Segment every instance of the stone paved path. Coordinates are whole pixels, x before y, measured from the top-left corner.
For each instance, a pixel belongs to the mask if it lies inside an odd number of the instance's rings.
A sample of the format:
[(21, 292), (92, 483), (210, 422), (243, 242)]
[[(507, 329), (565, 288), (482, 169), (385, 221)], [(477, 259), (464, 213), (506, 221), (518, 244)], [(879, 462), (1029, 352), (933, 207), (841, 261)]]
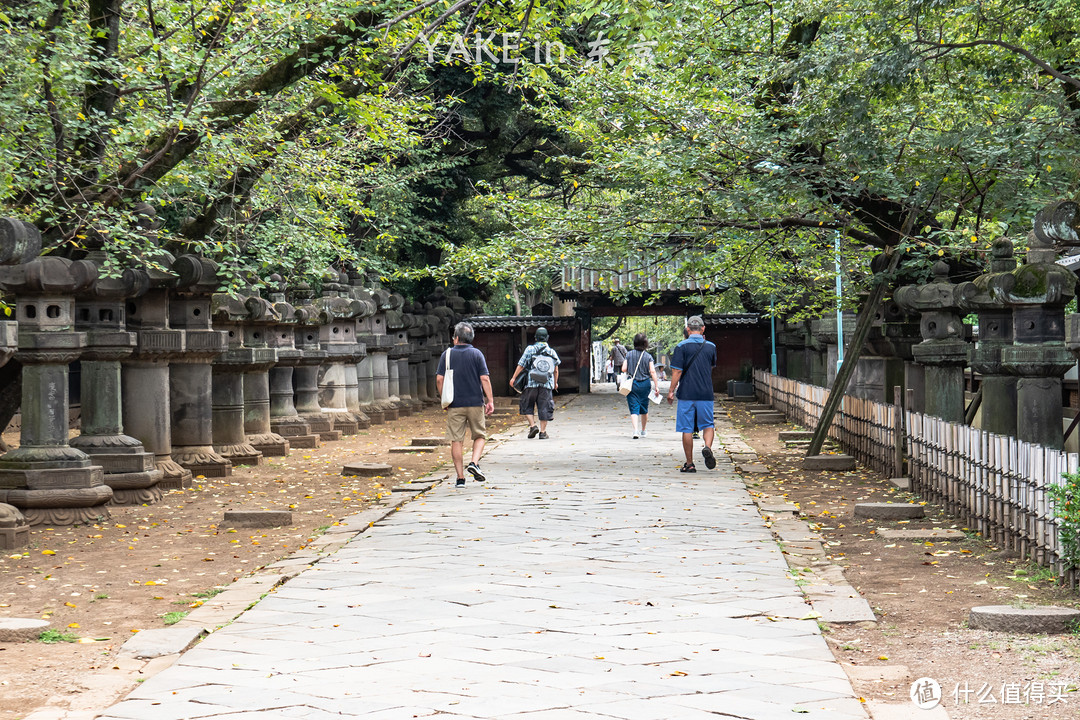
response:
[(672, 410), (666, 404), (654, 409), (649, 438), (630, 440), (624, 400), (618, 395), (580, 396), (558, 414), (547, 441), (527, 440), (522, 432), (492, 448), (482, 465), (490, 481), (460, 489), (441, 484), (282, 586), (100, 716), (143, 720), (361, 717), (370, 720), (423, 717), (516, 720), (751, 718), (757, 720), (803, 718), (866, 719), (866, 714), (811, 618), (784, 560), (731, 463), (723, 456), (716, 470), (683, 475)]

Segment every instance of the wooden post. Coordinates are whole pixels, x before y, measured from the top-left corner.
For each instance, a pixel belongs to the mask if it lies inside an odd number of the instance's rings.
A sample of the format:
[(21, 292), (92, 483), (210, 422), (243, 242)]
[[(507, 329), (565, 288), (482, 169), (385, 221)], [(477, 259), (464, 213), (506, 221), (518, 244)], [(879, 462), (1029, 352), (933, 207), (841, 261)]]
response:
[(899, 400), (902, 396), (902, 390), (901, 386), (893, 386), (893, 396), (897, 401), (895, 405), (895, 413), (893, 426), (894, 436), (894, 460), (893, 477), (904, 477), (904, 448), (905, 444), (904, 425), (904, 407), (900, 404)]

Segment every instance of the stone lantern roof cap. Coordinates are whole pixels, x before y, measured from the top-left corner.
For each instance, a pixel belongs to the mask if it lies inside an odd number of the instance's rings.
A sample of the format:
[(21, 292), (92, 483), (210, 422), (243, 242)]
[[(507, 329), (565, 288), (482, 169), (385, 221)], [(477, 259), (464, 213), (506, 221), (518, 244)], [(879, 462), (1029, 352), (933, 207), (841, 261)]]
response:
[(211, 309), (212, 316), (217, 320), (228, 323), (240, 323), (249, 319), (249, 311), (245, 304), (247, 297), (223, 293), (216, 293), (212, 296)]
[(1033, 233), (1038, 245), (1045, 246), (1080, 246), (1080, 206), (1072, 200), (1058, 200), (1048, 204), (1037, 212), (1033, 222)]
[(0, 265), (25, 264), (39, 255), (41, 251), (41, 239), (39, 230), (32, 224), (21, 219), (10, 217), (1, 217), (0, 222)]
[(89, 288), (98, 277), (98, 270), (94, 263), (84, 260), (72, 260), (56, 256), (41, 256), (23, 264), (0, 267), (0, 287), (17, 295), (72, 295)]
[(252, 321), (263, 324), (273, 324), (281, 322), (281, 316), (275, 305), (257, 295), (253, 295), (248, 297), (244, 300), (244, 304)]
[(178, 276), (177, 288), (193, 293), (212, 294), (216, 292), (218, 285), (218, 264), (212, 260), (198, 255), (187, 254), (178, 257), (172, 265), (172, 269)]
[(149, 273), (143, 268), (123, 268), (119, 275), (104, 275), (102, 270), (107, 260), (106, 254), (99, 250), (90, 252), (85, 259), (93, 263), (98, 270), (98, 277), (90, 286), (78, 293), (78, 297), (85, 299), (120, 300), (142, 296), (149, 290), (151, 285)]

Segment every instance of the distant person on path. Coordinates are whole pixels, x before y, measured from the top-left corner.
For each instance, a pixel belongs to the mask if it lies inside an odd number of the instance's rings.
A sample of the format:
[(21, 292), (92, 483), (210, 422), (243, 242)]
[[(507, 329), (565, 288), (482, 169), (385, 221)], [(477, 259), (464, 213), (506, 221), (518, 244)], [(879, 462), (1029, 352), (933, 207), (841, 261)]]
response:
[(703, 338), (704, 322), (700, 316), (690, 316), (686, 322), (687, 339), (676, 346), (671, 358), (672, 378), (667, 398), (670, 405), (677, 397), (679, 401), (676, 416), (676, 431), (681, 433), (683, 450), (686, 460), (680, 472), (697, 472), (693, 460), (693, 433), (700, 428), (704, 443), (702, 453), (707, 469), (713, 469), (716, 465), (716, 460), (711, 448), (714, 436), (712, 370), (716, 362), (716, 346)]
[[(527, 418), (529, 423), (528, 438), (533, 438), (539, 435), (539, 439), (548, 439), (547, 425), (554, 417), (553, 391), (558, 389), (559, 366), (561, 361), (556, 351), (548, 345), (548, 330), (544, 327), (539, 327), (535, 334), (535, 343), (525, 349), (510, 380), (511, 387), (515, 379), (523, 372), (528, 373), (527, 385), (519, 400), (519, 413)], [(539, 426), (535, 419), (539, 418)]]
[(658, 379), (652, 355), (646, 351), (648, 344), (646, 333), (637, 333), (633, 340), (633, 350), (629, 352), (621, 370), (633, 379), (632, 391), (626, 397), (631, 419), (633, 440), (647, 436), (646, 429), (650, 402), (649, 395), (658, 389)]
[[(615, 337), (613, 346), (610, 353), (610, 357), (613, 364), (614, 372), (620, 372), (627, 355), (627, 351), (626, 347), (622, 345), (619, 339)], [(617, 383), (617, 377), (612, 381)]]
[(606, 382), (615, 382), (615, 370), (613, 362), (610, 356), (606, 359)]
[[(494, 412), (493, 393), (488, 369), (483, 353), (471, 345), (474, 338), (474, 329), (468, 322), (460, 322), (454, 327), (453, 346), (443, 354), (438, 365), (436, 379), (438, 393), (441, 397), (447, 369), (447, 360), (452, 371), (453, 401), (447, 408), (447, 424), (452, 459), (456, 472), (456, 487), (462, 487), (466, 484), (465, 475), (466, 470), (476, 481), (483, 482), (487, 479), (478, 465), (486, 442), (486, 416)], [(467, 429), (470, 433), (472, 441), (471, 463), (463, 467), (463, 445)]]

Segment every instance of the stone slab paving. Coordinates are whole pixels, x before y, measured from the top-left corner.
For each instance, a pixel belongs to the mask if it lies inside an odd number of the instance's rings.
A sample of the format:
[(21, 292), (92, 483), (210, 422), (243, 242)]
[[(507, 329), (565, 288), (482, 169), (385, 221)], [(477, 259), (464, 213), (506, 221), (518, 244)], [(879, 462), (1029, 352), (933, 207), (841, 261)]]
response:
[(716, 470), (680, 475), (681, 456), (669, 406), (654, 407), (648, 437), (631, 441), (623, 398), (613, 394), (580, 397), (558, 413), (547, 440), (526, 440), (523, 431), (489, 451), (482, 465), (490, 480), (458, 489), (444, 482), (377, 521), (376, 525), (285, 582), (227, 626), (217, 630), (99, 716), (107, 719), (254, 718), (472, 718), (516, 720), (748, 718), (758, 720), (798, 717), (865, 720), (867, 715), (812, 619), (785, 561), (745, 487), (725, 457)]

